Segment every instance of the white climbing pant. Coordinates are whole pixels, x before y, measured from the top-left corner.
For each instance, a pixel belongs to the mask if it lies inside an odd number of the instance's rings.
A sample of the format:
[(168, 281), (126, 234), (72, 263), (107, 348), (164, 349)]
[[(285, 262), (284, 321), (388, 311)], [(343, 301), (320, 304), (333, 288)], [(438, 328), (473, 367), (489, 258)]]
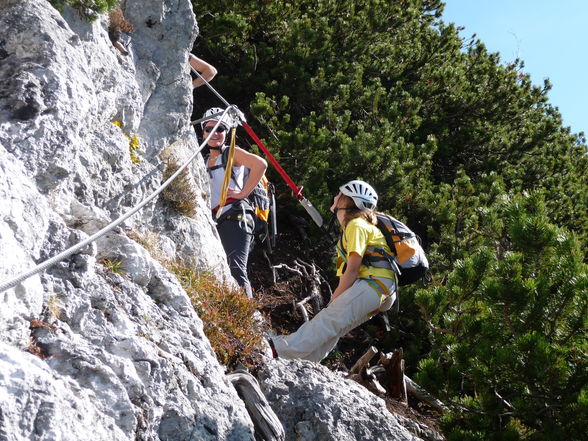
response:
[(337, 343), (339, 338), (369, 319), (374, 312), (389, 310), (396, 299), (396, 288), (394, 279), (382, 278), (377, 278), (388, 288), (389, 296), (382, 298), (366, 280), (359, 279), (325, 308), (309, 321), (305, 323), (295, 332), (291, 334), (272, 337), (278, 357), (289, 359), (300, 358), (318, 362), (327, 356)]

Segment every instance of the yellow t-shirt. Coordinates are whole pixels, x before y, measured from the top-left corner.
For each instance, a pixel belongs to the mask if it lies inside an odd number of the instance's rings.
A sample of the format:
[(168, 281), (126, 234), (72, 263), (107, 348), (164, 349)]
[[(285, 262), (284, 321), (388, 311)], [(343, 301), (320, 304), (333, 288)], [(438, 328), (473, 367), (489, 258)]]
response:
[[(337, 276), (342, 276), (346, 258), (347, 260), (351, 252), (355, 252), (363, 257), (367, 247), (372, 246), (383, 247), (387, 253), (391, 253), (384, 236), (377, 226), (371, 224), (362, 218), (355, 218), (348, 223), (341, 239), (338, 244), (337, 251), (338, 256), (337, 261)], [(362, 278), (370, 276), (389, 278), (395, 279), (395, 273), (390, 269), (361, 265), (358, 277)], [(341, 254), (340, 248), (345, 249), (346, 255), (344, 260)]]

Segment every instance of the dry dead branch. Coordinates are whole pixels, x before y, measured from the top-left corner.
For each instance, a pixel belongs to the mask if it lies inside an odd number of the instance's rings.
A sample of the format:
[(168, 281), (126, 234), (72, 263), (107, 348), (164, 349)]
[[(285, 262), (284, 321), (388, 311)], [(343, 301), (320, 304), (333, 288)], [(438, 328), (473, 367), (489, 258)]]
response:
[(454, 335), (456, 334), (452, 331), (447, 329), (439, 328), (435, 327), (431, 321), (426, 321), (427, 324), (429, 328), (432, 332), (447, 334)]
[(304, 305), (310, 301), (312, 297), (313, 296), (310, 296), (298, 302), (293, 302), (294, 304), (294, 308), (299, 310), (305, 322), (309, 321), (308, 313), (305, 308)]
[(307, 278), (311, 284), (310, 294), (311, 300), (311, 305), (315, 313), (323, 308), (324, 304), (320, 289), (321, 284), (324, 279), (321, 275), (318, 269), (314, 263), (310, 264), (299, 259), (295, 259), (295, 262), (298, 266), (305, 274)]
[(424, 389), (403, 373), (405, 369), (403, 354), (403, 348), (397, 349), (390, 353), (381, 353), (377, 364), (371, 367), (367, 367), (370, 362), (378, 352), (377, 348), (371, 346), (353, 366), (349, 372), (348, 378), (353, 380), (365, 386), (374, 393), (381, 395), (387, 395), (398, 400), (408, 406), (407, 394), (409, 393), (421, 401), (429, 404), (434, 408), (441, 413), (447, 413), (449, 410), (447, 406)]
[(357, 361), (350, 370), (350, 374), (362, 374), (366, 367), (373, 358), (378, 352), (377, 348), (371, 346)]
[(285, 269), (289, 271), (293, 272), (301, 276), (302, 277), (304, 276), (301, 270), (297, 268), (293, 268), (285, 264), (281, 264), (277, 265), (273, 265), (272, 267), (272, 271), (274, 272), (274, 280), (277, 280), (275, 270), (280, 269)]
[(381, 364), (385, 367), (387, 380), (387, 389), (391, 397), (395, 398), (404, 403), (407, 403), (406, 388), (404, 378), (404, 371), (403, 348), (396, 349), (390, 354), (386, 354), (382, 357), (380, 359)]
[(350, 370), (349, 373), (348, 378), (352, 379), (366, 386), (369, 390), (378, 395), (385, 395), (387, 392), (385, 388), (380, 384), (376, 375), (381, 366), (367, 367), (370, 362), (378, 352), (377, 348), (371, 346), (357, 361)]
[(444, 404), (444, 403), (437, 399), (407, 376), (405, 374), (405, 381), (407, 392), (411, 394), (420, 400), (428, 403), (441, 413), (446, 413), (450, 410)]
[(386, 395), (387, 391), (381, 384), (378, 379), (376, 373), (378, 370), (379, 366), (375, 366), (373, 367), (367, 368), (365, 373), (366, 379), (368, 383), (368, 388), (369, 388), (379, 395)]
[(276, 270), (280, 269), (284, 269), (299, 275), (310, 283), (309, 294), (299, 301), (293, 301), (293, 308), (294, 312), (299, 310), (305, 322), (309, 320), (308, 312), (305, 307), (306, 303), (312, 307), (312, 311), (316, 314), (323, 308), (323, 299), (321, 293), (320, 286), (323, 280), (316, 266), (297, 259), (294, 267), (283, 264), (275, 265), (271, 266), (274, 284), (277, 279)]
[(270, 406), (261, 390), (257, 381), (251, 374), (239, 370), (233, 373), (226, 375), (237, 391), (238, 395), (242, 399), (249, 414), (254, 424), (256, 432), (263, 439), (269, 441), (283, 441), (285, 438), (285, 431), (280, 421)]

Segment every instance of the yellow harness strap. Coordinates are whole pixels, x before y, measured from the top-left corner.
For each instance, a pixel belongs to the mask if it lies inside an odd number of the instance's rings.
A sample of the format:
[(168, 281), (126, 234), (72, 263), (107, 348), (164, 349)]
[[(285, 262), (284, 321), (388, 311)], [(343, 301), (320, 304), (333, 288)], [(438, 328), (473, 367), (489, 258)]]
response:
[(232, 128), (231, 139), (225, 172), (223, 182), (221, 188), (220, 196), (219, 207), (216, 214), (216, 219), (219, 219), (222, 213), (222, 209), (225, 204), (227, 200), (227, 193), (229, 188), (231, 177), (232, 167), (235, 148), (236, 142), (236, 128)]
[(387, 287), (381, 281), (377, 279), (365, 278), (360, 278), (360, 280), (365, 280), (374, 290), (378, 295), (380, 299), (380, 303), (382, 303), (385, 299), (385, 298), (389, 296), (389, 292)]
[[(377, 279), (371, 278), (359, 278), (359, 280), (363, 280), (367, 282), (374, 290), (377, 294), (380, 300), (380, 305), (382, 305), (386, 299), (386, 298), (390, 296), (390, 292), (384, 283)], [(337, 248), (344, 262), (347, 263), (347, 259), (344, 250), (337, 243)], [(382, 312), (379, 308), (368, 314), (370, 318), (379, 313)], [(397, 286), (397, 276), (394, 271), (395, 280)]]
[[(377, 279), (367, 278), (360, 278), (360, 280), (366, 281), (374, 290), (377, 294), (380, 300), (380, 305), (382, 305), (386, 299), (390, 294), (389, 290), (381, 281)], [(383, 312), (378, 308), (367, 315), (371, 318), (378, 313)]]

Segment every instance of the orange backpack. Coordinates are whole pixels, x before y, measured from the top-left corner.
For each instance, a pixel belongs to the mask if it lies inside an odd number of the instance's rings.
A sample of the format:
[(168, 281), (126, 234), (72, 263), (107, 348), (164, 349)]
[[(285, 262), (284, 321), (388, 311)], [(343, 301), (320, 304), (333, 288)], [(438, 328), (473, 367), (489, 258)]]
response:
[(394, 255), (387, 257), (398, 266), (398, 284), (401, 286), (410, 284), (425, 276), (429, 268), (429, 264), (424, 251), (421, 245), (419, 237), (403, 223), (391, 216), (381, 213), (376, 213), (378, 223), (376, 224), (383, 234), (390, 249)]

